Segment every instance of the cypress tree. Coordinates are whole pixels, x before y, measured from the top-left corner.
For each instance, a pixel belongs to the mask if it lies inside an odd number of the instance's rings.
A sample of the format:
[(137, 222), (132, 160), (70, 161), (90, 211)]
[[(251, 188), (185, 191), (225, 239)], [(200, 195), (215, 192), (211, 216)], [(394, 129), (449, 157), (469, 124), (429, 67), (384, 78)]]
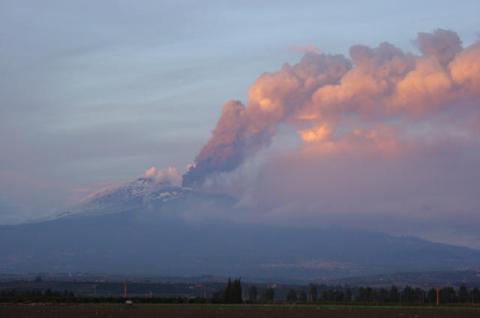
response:
[(225, 303), (242, 303), (242, 290), (241, 283), (240, 279), (236, 279), (232, 281), (229, 277), (224, 293), (224, 299)]
[(318, 301), (317, 300), (318, 295), (317, 291), (317, 287), (314, 285), (312, 283), (309, 287), (309, 301), (314, 302)]
[(250, 286), (249, 290), (248, 288), (249, 301), (252, 302), (256, 302), (257, 300), (258, 292), (256, 286)]

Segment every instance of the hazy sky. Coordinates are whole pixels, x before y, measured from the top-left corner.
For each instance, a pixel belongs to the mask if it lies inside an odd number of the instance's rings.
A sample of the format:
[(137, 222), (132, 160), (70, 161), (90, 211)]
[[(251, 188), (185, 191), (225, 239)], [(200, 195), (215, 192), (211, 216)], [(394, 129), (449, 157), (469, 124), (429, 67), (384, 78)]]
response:
[(418, 32), (429, 32), (437, 28), (450, 29), (458, 33), (465, 46), (479, 39), (479, 1), (243, 1), (68, 1), (0, 0), (0, 212), (6, 214), (12, 211), (44, 211), (61, 208), (102, 185), (134, 178), (153, 165), (160, 167), (174, 165), (183, 171), (209, 137), (224, 102), (232, 97), (245, 101), (248, 87), (262, 72), (278, 70), (284, 62), (294, 63), (300, 59), (304, 51), (314, 46), (327, 53), (347, 53), (350, 46), (359, 43), (374, 46), (383, 41), (388, 41), (403, 49), (416, 52), (413, 42)]

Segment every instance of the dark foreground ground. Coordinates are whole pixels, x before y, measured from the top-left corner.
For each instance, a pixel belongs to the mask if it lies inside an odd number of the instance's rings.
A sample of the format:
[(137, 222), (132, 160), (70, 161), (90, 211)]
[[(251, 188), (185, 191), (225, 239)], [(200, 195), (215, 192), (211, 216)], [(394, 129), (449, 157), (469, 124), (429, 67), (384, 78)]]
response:
[(230, 318), (262, 318), (279, 317), (292, 318), (296, 317), (337, 318), (367, 318), (384, 318), (388, 317), (417, 318), (475, 318), (480, 318), (480, 308), (456, 307), (441, 307), (437, 308), (427, 307), (364, 307), (356, 306), (352, 307), (342, 306), (299, 306), (277, 305), (254, 306), (250, 305), (173, 305), (151, 304), (141, 304), (129, 306), (122, 304), (0, 304), (0, 318), (16, 317), (55, 318), (113, 317), (118, 318), (142, 317), (195, 318), (199, 317)]

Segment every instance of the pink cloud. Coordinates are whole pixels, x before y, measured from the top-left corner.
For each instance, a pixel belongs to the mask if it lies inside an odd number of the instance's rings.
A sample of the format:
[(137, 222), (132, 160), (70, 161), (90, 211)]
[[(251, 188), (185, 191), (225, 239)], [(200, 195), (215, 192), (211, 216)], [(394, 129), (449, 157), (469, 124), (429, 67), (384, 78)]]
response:
[(352, 46), (350, 50), (350, 60), (340, 55), (331, 55), (309, 52), (295, 65), (284, 65), (278, 72), (262, 74), (249, 89), (247, 103), (227, 102), (211, 138), (196, 158), (194, 167), (184, 176), (184, 183), (200, 183), (211, 174), (234, 170), (248, 158), (271, 143), (280, 124), (292, 125), (306, 141), (313, 141), (316, 127), (328, 127), (329, 133), (322, 136), (332, 143), (342, 138), (350, 138), (355, 131), (363, 129), (374, 129), (378, 126), (386, 126), (393, 122), (402, 122), (403, 128), (408, 134), (414, 132), (443, 116), (444, 112), (454, 113), (456, 118), (468, 119), (465, 114), (478, 111), (478, 99), (480, 95), (480, 44), (474, 44), (464, 49), (456, 33), (444, 30), (437, 30), (432, 33), (420, 33), (416, 42), (422, 54), (418, 55), (402, 51), (391, 44), (385, 42), (374, 48), (361, 45)]

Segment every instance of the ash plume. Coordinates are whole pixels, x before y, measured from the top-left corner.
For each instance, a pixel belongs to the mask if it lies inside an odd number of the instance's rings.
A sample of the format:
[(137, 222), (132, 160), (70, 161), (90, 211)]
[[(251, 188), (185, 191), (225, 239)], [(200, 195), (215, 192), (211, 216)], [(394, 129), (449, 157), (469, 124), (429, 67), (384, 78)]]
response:
[(412, 122), (436, 117), (441, 113), (463, 109), (478, 110), (478, 99), (480, 95), (480, 41), (464, 48), (456, 32), (438, 29), (431, 33), (419, 33), (415, 42), (421, 54), (405, 52), (386, 41), (373, 48), (356, 44), (349, 49), (350, 58), (340, 55), (331, 55), (309, 50), (296, 65), (285, 64), (278, 72), (262, 74), (250, 87), (247, 102), (231, 101), (226, 103), (210, 139), (197, 156), (193, 165), (183, 177), (183, 185), (188, 186), (199, 186), (211, 175), (234, 170), (248, 158), (271, 143), (279, 124), (288, 124), (295, 128), (304, 142), (309, 143), (326, 140), (335, 142), (349, 136), (359, 128), (374, 128), (390, 121)]

